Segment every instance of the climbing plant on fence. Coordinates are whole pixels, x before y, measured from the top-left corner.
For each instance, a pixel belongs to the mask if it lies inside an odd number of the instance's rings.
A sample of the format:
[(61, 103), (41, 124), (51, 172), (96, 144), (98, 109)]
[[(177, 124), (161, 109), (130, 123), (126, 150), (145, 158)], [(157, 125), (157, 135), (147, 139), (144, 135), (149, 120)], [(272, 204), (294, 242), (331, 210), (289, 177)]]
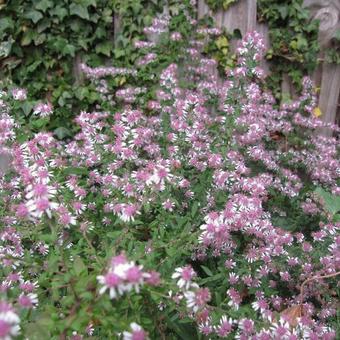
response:
[(271, 47), (267, 54), (267, 59), (272, 61), (272, 68), (271, 85), (275, 90), (276, 97), (279, 91), (283, 73), (287, 73), (296, 86), (301, 90), (301, 81), (304, 75), (311, 72), (316, 68), (318, 61), (319, 44), (317, 39), (318, 37), (318, 21), (309, 19), (309, 11), (303, 7), (303, 0), (291, 0), (283, 2), (276, 0), (258, 0), (258, 22), (266, 22), (269, 26), (269, 32)]
[[(52, 119), (49, 124), (51, 129), (61, 126), (68, 127), (70, 120), (75, 110), (84, 109), (96, 101), (98, 96), (91, 87), (85, 87), (74, 84), (73, 69), (74, 61), (77, 55), (94, 64), (99, 64), (103, 62), (103, 57), (110, 57), (112, 52), (112, 26), (113, 8), (112, 1), (106, 0), (57, 1), (43, 0), (38, 1), (20, 0), (12, 0), (5, 3), (2, 0), (0, 16), (0, 57), (3, 85), (8, 87), (12, 81), (17, 85), (25, 87), (33, 98), (47, 101), (58, 107), (55, 111)], [(33, 100), (22, 108), (24, 115), (28, 117), (32, 111), (34, 104)]]
[[(311, 72), (316, 68), (318, 61), (319, 44), (317, 39), (318, 37), (318, 22), (315, 20), (310, 21), (309, 10), (304, 8), (302, 0), (290, 0), (286, 1), (274, 0), (257, 0), (258, 22), (260, 23), (265, 22), (269, 27), (269, 35), (271, 47), (267, 54), (267, 60), (271, 61), (271, 67), (272, 73), (268, 84), (274, 92), (275, 96), (279, 99), (281, 95), (281, 85), (283, 73), (288, 74), (297, 88), (301, 90), (301, 82), (304, 75)], [(221, 10), (228, 10), (230, 5), (236, 2), (236, 0), (206, 0), (207, 5), (214, 11)], [(327, 55), (327, 61), (334, 62), (337, 58), (336, 49)], [(223, 58), (219, 58), (219, 63), (223, 65)]]
[[(18, 86), (26, 88), (31, 96), (27, 102), (18, 104), (23, 114), (20, 120), (28, 122), (28, 128), (26, 132), (35, 131), (45, 126), (54, 131), (60, 139), (72, 135), (74, 112), (96, 106), (100, 99), (93, 85), (88, 82), (75, 82), (74, 68), (75, 60), (82, 61), (93, 67), (110, 63), (110, 58), (114, 58), (116, 66), (130, 66), (141, 56), (145, 54), (145, 49), (134, 46), (133, 41), (147, 38), (142, 28), (151, 23), (153, 17), (164, 10), (165, 1), (127, 0), (83, 0), (76, 2), (66, 0), (57, 2), (48, 0), (34, 1), (24, 0), (16, 0), (5, 3), (0, 1), (0, 61), (2, 81), (0, 86), (7, 88)], [(184, 10), (190, 2), (174, 0), (167, 2), (169, 12), (183, 12), (169, 29), (180, 31), (184, 37), (189, 33), (188, 24), (183, 20)], [(31, 116), (38, 99), (50, 103), (55, 109), (53, 115), (47, 119), (32, 123)], [(117, 89), (126, 82), (126, 77), (116, 77), (110, 85)], [(165, 55), (160, 64), (169, 57)], [(115, 26), (114, 19), (119, 22)]]

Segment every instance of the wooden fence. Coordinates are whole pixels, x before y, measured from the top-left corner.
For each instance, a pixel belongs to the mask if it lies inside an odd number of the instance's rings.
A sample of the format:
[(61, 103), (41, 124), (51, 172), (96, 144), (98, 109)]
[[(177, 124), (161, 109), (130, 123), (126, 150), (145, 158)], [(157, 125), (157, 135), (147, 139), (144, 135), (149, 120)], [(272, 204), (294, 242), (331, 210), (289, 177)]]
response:
[[(212, 12), (206, 4), (204, 0), (198, 0), (198, 17), (200, 18), (207, 14), (211, 15), (215, 20), (217, 27), (224, 28), (231, 32), (235, 29), (239, 29), (243, 36), (246, 32), (256, 30), (264, 36), (266, 47), (270, 47), (268, 28), (265, 24), (257, 22), (257, 0), (239, 0), (225, 11), (221, 10), (215, 13)], [(323, 113), (321, 117), (325, 122), (339, 122), (340, 112), (339, 98), (340, 90), (340, 65), (322, 62), (311, 76), (316, 86), (320, 89), (318, 101), (318, 105)], [(322, 60), (324, 56), (324, 52), (327, 48), (336, 31), (340, 28), (340, 0), (305, 0), (303, 5), (310, 10), (311, 18), (320, 20), (319, 41), (321, 47), (321, 51), (319, 57)], [(282, 92), (294, 97), (295, 93), (294, 89), (288, 77), (284, 75), (282, 85)], [(270, 71), (265, 62), (262, 66), (267, 73)], [(324, 135), (330, 133), (329, 131), (323, 131)]]

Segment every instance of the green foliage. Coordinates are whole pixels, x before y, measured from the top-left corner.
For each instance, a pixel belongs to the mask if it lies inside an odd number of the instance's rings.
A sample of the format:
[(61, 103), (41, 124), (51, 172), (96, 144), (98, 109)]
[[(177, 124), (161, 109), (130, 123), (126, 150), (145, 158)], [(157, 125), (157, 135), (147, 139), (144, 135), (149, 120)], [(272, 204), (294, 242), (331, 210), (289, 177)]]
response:
[(326, 53), (325, 54), (325, 61), (329, 63), (340, 64), (340, 29), (338, 29), (335, 34), (331, 42), (331, 47), (327, 49)]
[(321, 197), (321, 202), (324, 207), (324, 208), (331, 216), (332, 217), (338, 221), (340, 216), (339, 214), (340, 210), (340, 197), (338, 196), (333, 195), (327, 191), (320, 187), (316, 188), (315, 193), (320, 199)]
[(303, 0), (290, 0), (286, 1), (274, 0), (258, 0), (258, 18), (259, 22), (266, 22), (269, 26), (269, 32), (271, 47), (267, 54), (267, 59), (272, 61), (272, 70), (271, 83), (270, 87), (274, 89), (276, 97), (281, 98), (280, 87), (283, 73), (288, 74), (299, 90), (301, 85), (301, 80), (304, 75), (313, 71), (317, 65), (317, 56), (319, 51), (318, 36), (318, 22), (314, 20), (310, 22), (308, 9), (303, 8)]
[(215, 38), (217, 39), (212, 39), (205, 47), (204, 51), (207, 55), (211, 55), (218, 63), (218, 67), (221, 74), (225, 73), (226, 69), (229, 69), (233, 67), (235, 63), (235, 55), (231, 53), (230, 46), (230, 41), (236, 36), (231, 34), (224, 32), (219, 36)]
[[(108, 0), (55, 1), (45, 0), (34, 1), (26, 0), (14, 0), (1, 4), (0, 21), (0, 61), (3, 86), (10, 87), (12, 82), (19, 86), (27, 88), (32, 98), (51, 102), (56, 109), (48, 127), (53, 130), (59, 127), (70, 128), (73, 113), (91, 106), (97, 98), (93, 87), (79, 84), (74, 82), (74, 63), (75, 59), (99, 64), (103, 62), (103, 57), (111, 55), (113, 50), (112, 37), (112, 23), (113, 9), (112, 2)], [(26, 117), (30, 112), (26, 109), (25, 113)]]
[(119, 27), (117, 24), (117, 30), (115, 33), (115, 44), (114, 57), (118, 62), (122, 62), (125, 67), (132, 66), (137, 57), (139, 56), (136, 50), (131, 43), (131, 41), (138, 40), (143, 36), (143, 29), (146, 25), (150, 25), (153, 17), (157, 12), (161, 12), (164, 4), (164, 0), (158, 1), (134, 0), (112, 0), (114, 11), (119, 19)]
[(214, 11), (216, 11), (220, 9), (227, 10), (229, 7), (231, 5), (237, 1), (238, 0), (206, 0), (207, 5)]

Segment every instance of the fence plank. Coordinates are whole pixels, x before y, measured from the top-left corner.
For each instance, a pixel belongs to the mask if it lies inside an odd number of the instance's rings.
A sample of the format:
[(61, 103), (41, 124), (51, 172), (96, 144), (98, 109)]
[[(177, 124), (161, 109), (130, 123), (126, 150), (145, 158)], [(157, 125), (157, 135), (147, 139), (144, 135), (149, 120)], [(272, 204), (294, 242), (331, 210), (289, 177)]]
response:
[[(340, 65), (337, 65), (325, 63), (322, 66), (322, 74), (321, 87), (319, 99), (319, 105), (323, 113), (323, 121), (330, 123), (334, 123), (336, 119), (336, 116), (338, 104), (338, 100), (340, 92)], [(328, 130), (322, 130), (322, 134), (329, 135), (332, 133)]]
[[(321, 88), (319, 99), (319, 106), (323, 112), (322, 120), (328, 123), (334, 123), (336, 120), (336, 116), (338, 109), (338, 104), (340, 89), (340, 65), (330, 64), (323, 62), (316, 70), (313, 75), (312, 78), (316, 85)], [(321, 51), (319, 55), (319, 59), (324, 59), (325, 53), (335, 35), (337, 30), (340, 29), (340, 0), (304, 0), (304, 6), (310, 10), (310, 18), (319, 20), (319, 43), (321, 47)], [(321, 132), (326, 135), (330, 135), (332, 133), (328, 130), (324, 129)]]
[(201, 18), (205, 15), (208, 14), (213, 16), (216, 22), (216, 26), (220, 28), (226, 28), (228, 32), (232, 32), (236, 29), (239, 29), (244, 36), (248, 31), (254, 31), (256, 27), (256, 0), (247, 0), (239, 1), (231, 5), (227, 11), (219, 10), (215, 13), (213, 13), (206, 4), (204, 0), (198, 0), (198, 17)]

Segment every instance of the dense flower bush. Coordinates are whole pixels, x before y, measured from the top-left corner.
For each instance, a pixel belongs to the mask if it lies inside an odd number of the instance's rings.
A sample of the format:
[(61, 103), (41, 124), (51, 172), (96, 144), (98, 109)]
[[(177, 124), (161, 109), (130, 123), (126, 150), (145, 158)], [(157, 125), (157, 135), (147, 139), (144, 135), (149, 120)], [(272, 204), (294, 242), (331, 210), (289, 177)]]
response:
[[(256, 33), (249, 33), (237, 47), (237, 66), (220, 79), (215, 74), (216, 61), (202, 54), (205, 44), (219, 31), (199, 26), (189, 11), (184, 13), (193, 36), (185, 37), (168, 29), (176, 16), (157, 17), (145, 33), (153, 33), (152, 41), (135, 42), (143, 55), (134, 69), (108, 67), (92, 68), (83, 64), (83, 70), (101, 95), (102, 103), (92, 112), (81, 112), (75, 120), (79, 130), (72, 140), (59, 142), (51, 133), (42, 131), (27, 138), (21, 130), (15, 102), (26, 100), (26, 91), (21, 89), (1, 93), (0, 154), (11, 161), (0, 181), (0, 258), (1, 264), (0, 301), (0, 339), (22, 338), (37, 339), (53, 338), (66, 339), (199, 339), (203, 338), (270, 339), (335, 339), (339, 290), (336, 274), (340, 271), (339, 164), (336, 140), (316, 134), (320, 126), (338, 132), (338, 127), (323, 124), (314, 114), (316, 103), (312, 83), (306, 77), (303, 92), (298, 100), (285, 104), (279, 109), (270, 93), (263, 91), (264, 74), (258, 65), (264, 52), (263, 39)], [(153, 69), (154, 60), (163, 59), (164, 41), (179, 51), (178, 58), (161, 69)], [(50, 103), (40, 103), (34, 110), (36, 120), (46, 119), (54, 113)], [(127, 84), (114, 94), (110, 89), (110, 77), (126, 76)], [(145, 87), (132, 85), (137, 77), (145, 78)], [(156, 79), (158, 85), (150, 87), (147, 79)]]

